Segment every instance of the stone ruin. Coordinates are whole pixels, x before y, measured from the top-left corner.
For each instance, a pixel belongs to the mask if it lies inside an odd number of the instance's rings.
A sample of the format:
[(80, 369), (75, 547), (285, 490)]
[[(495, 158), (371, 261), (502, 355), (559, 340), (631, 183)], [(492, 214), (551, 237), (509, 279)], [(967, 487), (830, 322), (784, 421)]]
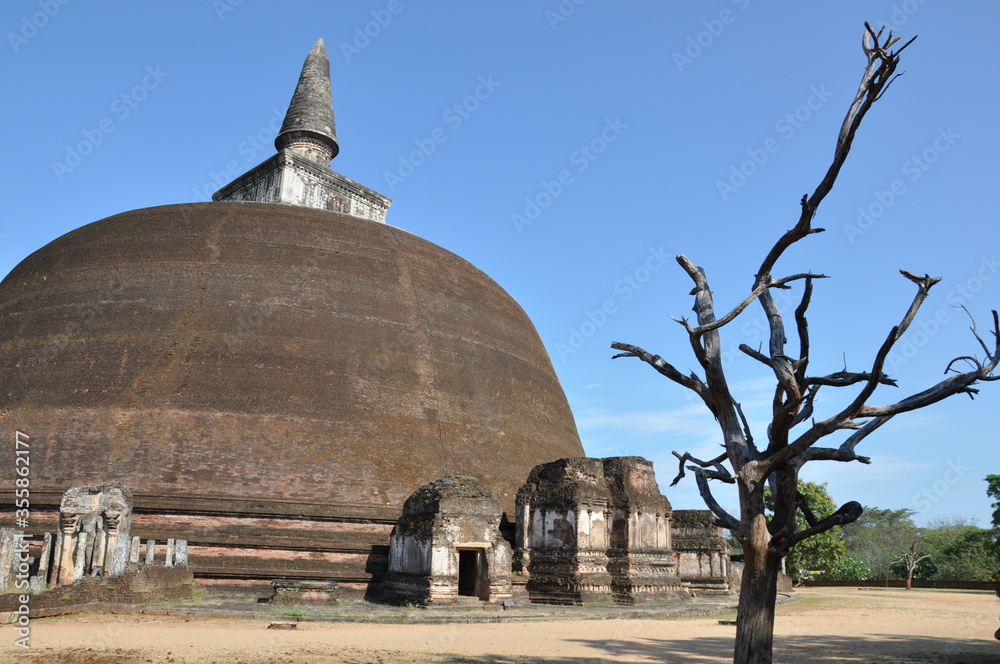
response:
[(124, 570), (128, 560), (130, 542), (129, 538), (132, 507), (132, 493), (120, 483), (109, 483), (104, 485), (72, 488), (63, 495), (60, 508), (59, 527), (52, 563), (52, 585), (67, 585), (85, 576), (120, 576)]
[(387, 601), (417, 603), (425, 605), (455, 604), (464, 601), (499, 603), (511, 599), (511, 547), (500, 533), (501, 509), (475, 477), (448, 476), (435, 480), (419, 489), (406, 500), (402, 514), (390, 537), (389, 569), (383, 588), (383, 596)]
[(615, 602), (625, 604), (688, 598), (687, 586), (674, 571), (676, 562), (671, 546), (671, 508), (666, 498), (659, 493), (651, 462), (639, 457), (614, 457), (606, 459), (570, 458), (536, 466), (517, 496), (515, 571), (527, 577), (526, 589), (532, 602), (576, 604)]
[[(119, 481), (96, 486), (74, 487), (65, 492), (61, 500), (57, 533), (43, 534), (40, 546), (28, 542), (25, 533), (8, 528), (0, 529), (0, 593), (26, 590), (17, 581), (27, 579), (29, 592), (37, 593), (51, 587), (67, 586), (85, 578), (120, 578), (129, 566), (153, 566), (156, 561), (156, 541), (146, 540), (144, 552), (139, 537), (130, 537), (132, 506), (132, 492)], [(167, 539), (163, 567), (187, 567), (187, 541)]]
[(678, 510), (673, 513), (673, 545), (678, 563), (677, 572), (681, 579), (690, 584), (692, 592), (699, 594), (730, 595), (730, 549), (722, 527), (716, 525), (714, 515), (708, 510)]
[[(605, 459), (568, 458), (536, 466), (517, 495), (513, 532), (502, 533), (502, 509), (475, 477), (449, 476), (433, 481), (410, 495), (390, 536), (388, 567), (380, 597), (390, 602), (441, 605), (487, 602), (509, 604), (515, 597), (533, 602), (567, 604), (670, 602), (701, 594), (730, 594), (728, 542), (710, 512), (703, 510), (674, 511), (657, 486), (652, 463), (639, 457), (614, 457)], [(168, 539), (163, 557), (158, 561), (155, 541), (131, 537), (131, 492), (119, 482), (68, 489), (61, 502), (58, 532), (28, 542), (23, 532), (0, 528), (0, 592), (22, 592), (27, 581), (30, 593), (71, 591), (81, 579), (97, 577), (120, 583), (104, 594), (129, 602), (145, 596), (135, 588), (155, 587), (155, 596), (190, 597), (193, 579), (187, 567), (187, 541)], [(282, 577), (273, 582), (272, 604), (336, 604), (339, 592), (337, 581)]]

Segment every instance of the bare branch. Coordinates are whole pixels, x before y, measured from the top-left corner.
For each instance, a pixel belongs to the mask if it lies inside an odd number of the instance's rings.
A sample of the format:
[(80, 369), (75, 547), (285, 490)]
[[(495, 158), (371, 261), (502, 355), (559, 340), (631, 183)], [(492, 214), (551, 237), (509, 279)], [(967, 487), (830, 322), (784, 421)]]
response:
[(721, 318), (709, 324), (690, 330), (690, 332), (698, 335), (720, 328), (733, 320), (766, 291), (771, 288), (788, 288), (787, 284), (795, 281), (805, 279), (810, 283), (812, 279), (829, 278), (828, 275), (807, 273), (800, 273), (776, 280), (772, 279), (767, 282), (756, 286), (742, 302)]
[(699, 469), (693, 469), (700, 494), (706, 505), (712, 512), (715, 516), (718, 524), (722, 527), (734, 530), (739, 528), (740, 522), (731, 515), (718, 504), (711, 492), (710, 486), (704, 472)]
[[(855, 433), (846, 439), (841, 445), (838, 451), (842, 452), (850, 457), (854, 456), (854, 450), (858, 443), (873, 432), (891, 419), (890, 415), (885, 417), (877, 417), (870, 420)], [(858, 460), (867, 459), (867, 457), (859, 457)], [(849, 458), (845, 460), (854, 460), (853, 458)], [(834, 458), (833, 460), (842, 460)]]
[(852, 523), (858, 519), (863, 512), (862, 506), (857, 501), (849, 501), (834, 513), (827, 517), (818, 521), (809, 528), (798, 532), (781, 542), (773, 542), (780, 551), (786, 552), (795, 544), (808, 538), (826, 531), (836, 526)]
[(800, 346), (799, 359), (795, 369), (795, 373), (796, 381), (801, 385), (805, 384), (805, 378), (807, 370), (810, 344), (809, 339), (808, 324), (806, 316), (806, 312), (810, 303), (813, 289), (813, 282), (812, 278), (807, 278), (805, 284), (801, 301), (795, 312), (795, 317)]
[(740, 344), (738, 348), (743, 352), (754, 359), (755, 359), (769, 367), (772, 367), (770, 358), (763, 354), (751, 348), (745, 344)]
[[(883, 412), (875, 412), (865, 405), (875, 390), (884, 375), (882, 370), (887, 357), (893, 346), (911, 324), (932, 286), (941, 279), (927, 276), (920, 277), (900, 269), (903, 276), (917, 284), (918, 291), (906, 312), (900, 324), (892, 328), (877, 353), (867, 381), (862, 389), (852, 402), (840, 412), (824, 421), (815, 424), (789, 445), (779, 450), (769, 459), (763, 461), (768, 471), (788, 461), (805, 450), (821, 438), (837, 430), (848, 428), (850, 422), (857, 418), (891, 416), (904, 410), (894, 412), (890, 409)], [(944, 381), (928, 391), (936, 390)]]
[(714, 459), (707, 461), (703, 461), (696, 458), (686, 452), (682, 455), (675, 451), (671, 452), (679, 461), (679, 472), (672, 482), (670, 486), (676, 485), (685, 475), (685, 464), (688, 462), (693, 462), (704, 468), (713, 467), (721, 474), (729, 475), (731, 481), (733, 476), (720, 464), (727, 459), (727, 455), (725, 452)]
[(812, 447), (804, 451), (797, 459), (799, 464), (803, 464), (809, 461), (819, 460), (847, 462), (858, 461), (864, 464), (871, 464), (871, 458), (854, 454), (853, 451), (841, 449)]
[(796, 491), (796, 504), (798, 508), (802, 513), (805, 519), (810, 526), (815, 526), (818, 521), (808, 503), (800, 492)]
[[(804, 382), (808, 385), (813, 385), (818, 386), (823, 385), (835, 387), (844, 387), (863, 382), (868, 382), (872, 380), (872, 374), (868, 372), (854, 372), (840, 371), (826, 376), (814, 377), (807, 377)], [(879, 384), (890, 386), (897, 386), (896, 381), (883, 374), (876, 379)]]
[(694, 372), (689, 376), (684, 375), (673, 366), (665, 361), (658, 355), (654, 355), (640, 347), (619, 342), (612, 342), (611, 347), (624, 352), (614, 355), (612, 359), (623, 357), (635, 357), (640, 359), (656, 369), (660, 374), (698, 394), (712, 413), (716, 414), (716, 407), (708, 388)]
[(802, 404), (798, 413), (794, 419), (791, 426), (794, 427), (812, 417), (814, 409), (814, 404), (815, 398), (820, 388), (819, 384), (810, 387), (802, 400)]
[(733, 402), (743, 426), (744, 434), (747, 443), (750, 448), (756, 451), (756, 447), (754, 441), (750, 427), (746, 417), (742, 409), (742, 406), (740, 402)]

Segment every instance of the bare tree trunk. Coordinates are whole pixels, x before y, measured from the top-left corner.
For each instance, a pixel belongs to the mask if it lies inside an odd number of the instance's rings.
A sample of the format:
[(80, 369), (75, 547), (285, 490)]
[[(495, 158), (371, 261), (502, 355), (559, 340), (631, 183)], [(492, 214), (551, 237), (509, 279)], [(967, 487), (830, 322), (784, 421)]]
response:
[(781, 558), (770, 546), (771, 536), (767, 527), (766, 518), (762, 514), (753, 521), (749, 540), (742, 542), (745, 558), (738, 608), (738, 619), (733, 664), (772, 664), (773, 632), (777, 583)]
[(909, 567), (906, 581), (906, 585), (905, 589), (908, 591), (912, 589), (912, 581), (914, 569)]

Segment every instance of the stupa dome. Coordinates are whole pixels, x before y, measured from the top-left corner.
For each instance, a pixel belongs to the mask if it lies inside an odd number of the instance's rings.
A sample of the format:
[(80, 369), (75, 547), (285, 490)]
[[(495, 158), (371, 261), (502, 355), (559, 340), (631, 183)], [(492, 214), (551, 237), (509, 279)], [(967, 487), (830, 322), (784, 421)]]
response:
[(124, 213), (74, 230), (26, 258), (0, 285), (0, 383), (11, 424), (32, 435), (35, 491), (117, 480), (131, 487), (141, 505), (143, 495), (181, 503), (189, 498), (399, 507), (414, 489), (444, 474), (476, 474), (502, 504), (513, 504), (517, 490), (535, 464), (582, 452), (573, 420), (547, 355), (529, 319), (511, 297), (472, 264), (431, 243), (391, 226), (309, 208), (261, 203), (212, 203), (167, 206)]
[(28, 256), (0, 284), (0, 436), (12, 441), (18, 431), (30, 437), (32, 529), (54, 531), (62, 493), (72, 487), (122, 482), (133, 494), (132, 532), (144, 539), (187, 539), (190, 564), (199, 577), (280, 578), (331, 578), (363, 588), (380, 581), (391, 528), (411, 492), (443, 475), (472, 475), (513, 518), (516, 493), (536, 464), (584, 454), (573, 418), (544, 347), (528, 317), (512, 298), (473, 265), (440, 247), (383, 222), (391, 200), (328, 168), (337, 148), (326, 51), (320, 39), (307, 57), (276, 145), (280, 151), (215, 193), (213, 203), (162, 206), (119, 214), (72, 231)]

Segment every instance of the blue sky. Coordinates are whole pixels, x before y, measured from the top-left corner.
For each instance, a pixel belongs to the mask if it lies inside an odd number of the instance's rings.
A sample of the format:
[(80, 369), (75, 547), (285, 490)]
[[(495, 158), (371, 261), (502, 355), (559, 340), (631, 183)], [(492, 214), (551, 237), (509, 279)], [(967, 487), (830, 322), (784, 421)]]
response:
[[(303, 59), (318, 36), (329, 48), (340, 152), (333, 169), (394, 199), (387, 221), (459, 254), (484, 270), (516, 298), (532, 318), (557, 370), (590, 456), (638, 454), (654, 460), (665, 493), (676, 508), (701, 507), (692, 481), (667, 489), (676, 467), (670, 450), (716, 455), (718, 432), (709, 414), (680, 389), (635, 360), (611, 360), (610, 341), (634, 342), (686, 369), (696, 366), (682, 331), (669, 317), (690, 314), (690, 283), (672, 258), (681, 252), (706, 269), (720, 310), (743, 298), (765, 251), (797, 218), (799, 197), (815, 188), (830, 161), (837, 132), (865, 64), (860, 44), (865, 19), (920, 38), (904, 53), (902, 76), (868, 116), (837, 184), (818, 212), (817, 225), (828, 228), (785, 255), (776, 272), (820, 271), (834, 277), (817, 284), (812, 307), (813, 369), (824, 372), (869, 367), (878, 344), (909, 304), (914, 290), (897, 269), (943, 277), (888, 366), (901, 388), (879, 388), (874, 402), (892, 401), (937, 382), (950, 358), (980, 352), (960, 303), (987, 329), (990, 309), (1000, 304), (996, 114), (1000, 5), (990, 2), (851, 0), (834, 3), (765, 3), (760, 0), (717, 0), (699, 3), (548, 0), (530, 3), (385, 0), (346, 3), (233, 0), (97, 4), (73, 0), (8, 1), (2, 7), (5, 151), (0, 167), (7, 211), (0, 220), (0, 275), (53, 238), (89, 222), (129, 209), (207, 199), (218, 186), (268, 157)], [(990, 522), (983, 476), (1000, 471), (993, 416), (1000, 407), (1000, 385), (987, 384), (974, 403), (965, 397), (896, 419), (862, 444), (873, 465), (812, 463), (803, 477), (827, 483), (836, 501), (916, 510), (919, 523), (955, 514)], [(763, 367), (736, 351), (729, 365), (730, 381), (762, 439), (772, 385)], [(751, 308), (722, 337), (726, 348), (761, 342), (759, 308)], [(838, 403), (831, 391), (817, 414)]]

